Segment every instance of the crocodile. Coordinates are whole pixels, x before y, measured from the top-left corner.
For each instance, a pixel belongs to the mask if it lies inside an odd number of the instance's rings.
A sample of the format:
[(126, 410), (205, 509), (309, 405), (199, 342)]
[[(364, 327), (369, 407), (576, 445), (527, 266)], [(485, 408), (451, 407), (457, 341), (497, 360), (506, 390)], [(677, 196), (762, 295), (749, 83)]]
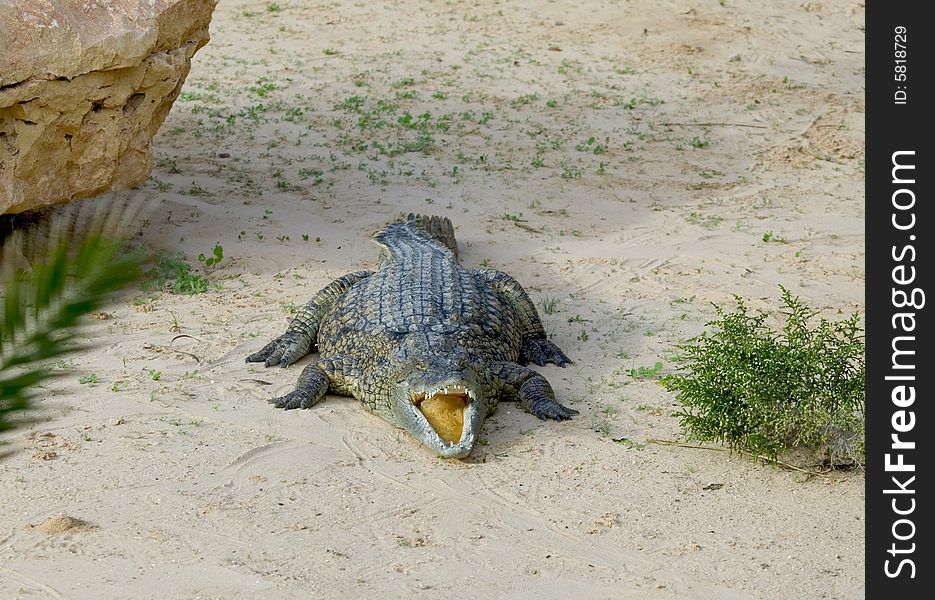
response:
[(494, 269), (468, 269), (459, 264), (453, 226), (448, 218), (410, 214), (404, 221), (389, 224), (371, 237), (381, 250), (378, 270), (353, 272), (332, 281), (299, 310), (285, 332), (245, 360), (284, 367), (317, 350), (318, 358), (303, 369), (294, 391), (269, 401), (285, 410), (312, 407), (328, 392), (355, 397), (374, 413), (407, 431), (442, 458), (464, 458), (471, 452), (486, 417), (494, 412), (499, 401), (515, 400), (540, 419), (566, 420), (579, 413), (557, 402), (552, 388), (544, 376), (527, 366), (551, 363), (563, 367), (572, 361), (548, 339), (535, 306), (523, 287), (510, 275)]

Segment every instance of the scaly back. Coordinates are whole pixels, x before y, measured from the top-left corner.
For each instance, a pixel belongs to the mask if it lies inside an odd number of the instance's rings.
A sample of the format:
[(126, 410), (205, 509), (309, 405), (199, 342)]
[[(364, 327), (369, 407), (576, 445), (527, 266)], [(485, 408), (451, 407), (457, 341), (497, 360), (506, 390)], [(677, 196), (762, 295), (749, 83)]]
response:
[[(373, 240), (382, 250), (380, 269), (346, 291), (335, 303), (331, 313), (323, 320), (318, 339), (322, 351), (328, 351), (328, 337), (341, 337), (336, 330), (351, 327), (357, 331), (383, 337), (388, 333), (394, 335), (420, 332), (447, 333), (482, 336), (493, 330), (502, 320), (515, 321), (511, 310), (488, 284), (459, 265), (452, 247), (456, 248), (452, 224), (448, 219), (410, 215), (405, 222), (390, 224), (373, 235)], [(364, 335), (358, 334), (355, 339), (362, 340)]]
[(408, 262), (414, 254), (425, 253), (437, 253), (449, 260), (457, 263), (457, 244), (452, 223), (447, 217), (427, 216), (410, 213), (405, 222), (393, 223), (372, 235), (372, 239), (382, 250), (380, 265), (382, 267), (390, 263)]

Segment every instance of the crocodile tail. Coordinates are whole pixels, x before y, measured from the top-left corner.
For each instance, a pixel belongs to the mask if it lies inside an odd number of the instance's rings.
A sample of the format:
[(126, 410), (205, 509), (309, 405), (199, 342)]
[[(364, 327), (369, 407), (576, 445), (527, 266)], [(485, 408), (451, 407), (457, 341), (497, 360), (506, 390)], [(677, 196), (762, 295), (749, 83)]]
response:
[(424, 215), (412, 213), (409, 213), (406, 220), (407, 224), (422, 230), (441, 242), (454, 253), (456, 260), (458, 256), (458, 248), (453, 225), (449, 218), (445, 217)]

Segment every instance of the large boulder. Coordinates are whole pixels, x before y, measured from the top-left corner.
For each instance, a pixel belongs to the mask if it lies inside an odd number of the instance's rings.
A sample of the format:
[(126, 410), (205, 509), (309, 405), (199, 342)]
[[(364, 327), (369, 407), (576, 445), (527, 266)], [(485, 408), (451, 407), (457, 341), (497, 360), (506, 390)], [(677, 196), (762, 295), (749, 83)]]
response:
[(209, 39), (208, 29), (216, 0), (0, 0), (0, 214), (14, 213), (136, 185), (147, 178), (152, 168), (151, 140), (171, 108), (190, 69), (190, 59)]

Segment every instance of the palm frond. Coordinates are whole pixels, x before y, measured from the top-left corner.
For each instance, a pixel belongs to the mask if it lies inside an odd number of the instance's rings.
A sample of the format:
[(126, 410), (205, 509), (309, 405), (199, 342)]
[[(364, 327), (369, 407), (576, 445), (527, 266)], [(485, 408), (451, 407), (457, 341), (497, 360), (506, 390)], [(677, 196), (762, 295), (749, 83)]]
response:
[[(24, 235), (17, 232), (5, 241), (3, 249), (4, 261), (2, 275), (3, 314), (0, 323), (0, 433), (29, 422), (26, 416), (39, 384), (51, 377), (51, 371), (41, 363), (83, 348), (75, 340), (82, 317), (102, 307), (112, 294), (140, 277), (143, 258), (141, 253), (126, 252), (125, 240), (135, 223), (139, 223), (143, 204), (122, 207), (98, 208), (92, 215), (84, 206), (53, 215), (45, 230)], [(30, 270), (17, 269), (15, 264), (27, 246), (36, 257)]]

